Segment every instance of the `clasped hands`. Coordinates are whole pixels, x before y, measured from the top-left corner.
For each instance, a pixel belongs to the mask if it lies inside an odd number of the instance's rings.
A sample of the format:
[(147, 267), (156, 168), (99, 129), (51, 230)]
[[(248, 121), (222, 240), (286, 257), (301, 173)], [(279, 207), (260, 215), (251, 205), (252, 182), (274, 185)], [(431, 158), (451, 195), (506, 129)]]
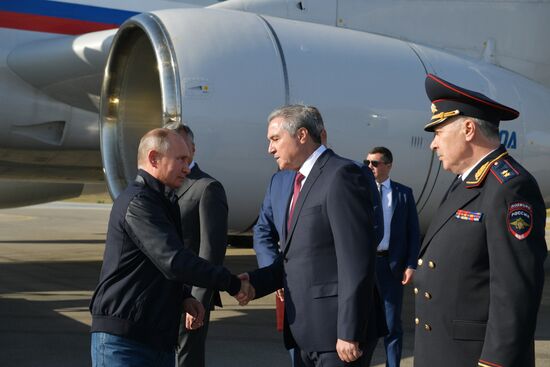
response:
[(251, 283), (250, 284), (250, 279), (248, 273), (243, 273), (238, 275), (238, 277), (241, 281), (241, 288), (239, 292), (234, 296), (241, 306), (248, 305), (249, 301), (255, 298), (255, 290)]

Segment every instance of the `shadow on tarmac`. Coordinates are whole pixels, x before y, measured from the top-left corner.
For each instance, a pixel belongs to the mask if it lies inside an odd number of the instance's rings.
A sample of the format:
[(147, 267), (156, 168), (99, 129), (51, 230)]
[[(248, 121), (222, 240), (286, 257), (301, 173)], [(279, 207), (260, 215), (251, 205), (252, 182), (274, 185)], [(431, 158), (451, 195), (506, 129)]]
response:
[[(99, 277), (109, 210), (100, 206), (91, 206), (94, 211), (81, 204), (77, 209), (56, 204), (5, 210), (0, 211), (0, 367), (82, 367), (91, 365), (89, 349), (90, 341), (88, 304)], [(290, 366), (289, 358), (282, 341), (282, 334), (275, 330), (274, 295), (251, 302), (249, 306), (241, 307), (226, 293), (222, 293), (224, 308), (213, 311), (207, 346), (207, 366), (238, 367), (258, 366), (267, 367)], [(550, 258), (545, 262), (546, 280), (536, 333), (536, 349), (537, 367), (550, 367)], [(403, 315), (404, 342), (402, 367), (411, 367), (414, 341), (414, 303), (412, 287), (407, 285), (404, 296)], [(256, 260), (252, 250), (229, 248), (225, 265), (236, 274), (256, 268)], [(380, 367), (384, 365), (383, 343), (379, 341), (372, 366)]]

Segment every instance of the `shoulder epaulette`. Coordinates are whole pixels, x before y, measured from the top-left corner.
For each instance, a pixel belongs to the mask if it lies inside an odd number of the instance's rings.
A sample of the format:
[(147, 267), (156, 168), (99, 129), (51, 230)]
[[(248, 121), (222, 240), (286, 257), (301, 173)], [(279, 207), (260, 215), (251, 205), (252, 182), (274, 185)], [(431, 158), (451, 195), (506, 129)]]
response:
[(521, 174), (511, 165), (512, 164), (505, 159), (494, 163), (491, 169), (492, 174), (494, 175), (498, 182), (502, 184)]
[(490, 170), (492, 170), (493, 166), (499, 162), (502, 158), (508, 155), (508, 152), (504, 152), (492, 160), (486, 162), (476, 171), (475, 176), (473, 181), (466, 181), (466, 188), (472, 188), (481, 185), (485, 179)]

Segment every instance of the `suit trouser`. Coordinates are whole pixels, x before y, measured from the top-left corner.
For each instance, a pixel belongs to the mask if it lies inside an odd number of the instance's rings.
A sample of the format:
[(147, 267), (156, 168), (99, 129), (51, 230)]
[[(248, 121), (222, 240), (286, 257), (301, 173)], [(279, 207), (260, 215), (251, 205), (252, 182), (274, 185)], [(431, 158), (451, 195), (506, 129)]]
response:
[(182, 316), (182, 319), (180, 323), (180, 327), (178, 341), (178, 345), (176, 349), (176, 365), (179, 367), (205, 367), (205, 347), (213, 298), (213, 291), (209, 290), (206, 294), (205, 300), (202, 301), (205, 311), (203, 326), (195, 330), (187, 330), (185, 327), (185, 312)]
[(292, 349), (294, 350), (293, 367), (369, 367), (371, 362), (372, 356), (377, 343), (377, 339), (366, 342), (366, 345), (362, 346), (363, 355), (356, 361), (349, 363), (342, 361), (339, 357), (336, 351), (326, 352), (308, 352), (302, 351), (298, 348)]
[(386, 364), (387, 367), (399, 367), (401, 358), (403, 333), (401, 319), (401, 315), (403, 296), (403, 288), (401, 274), (398, 279), (390, 267), (388, 257), (377, 256), (376, 269), (377, 280), (380, 293), (384, 303), (386, 319), (389, 333), (384, 339), (384, 343), (387, 361)]

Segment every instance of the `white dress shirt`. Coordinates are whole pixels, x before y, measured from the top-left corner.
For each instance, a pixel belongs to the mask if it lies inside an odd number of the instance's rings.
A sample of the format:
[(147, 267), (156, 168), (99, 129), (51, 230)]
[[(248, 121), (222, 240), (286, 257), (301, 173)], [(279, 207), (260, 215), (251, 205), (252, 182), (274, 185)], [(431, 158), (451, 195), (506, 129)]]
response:
[[(324, 152), (328, 149), (323, 145), (321, 145), (310, 155), (302, 165), (300, 168), (298, 172), (300, 172), (304, 177), (304, 178), (301, 183), (300, 189), (300, 191), (303, 186), (308, 176), (317, 160), (323, 152)], [(289, 212), (291, 207), (292, 209), (292, 198), (288, 210)]]
[(391, 182), (389, 178), (383, 182), (379, 184), (377, 181), (378, 188), (381, 194), (381, 204), (383, 209), (384, 229), (384, 235), (377, 248), (377, 251), (384, 251), (389, 249), (389, 244), (391, 228), (391, 221), (393, 213), (392, 195)]

